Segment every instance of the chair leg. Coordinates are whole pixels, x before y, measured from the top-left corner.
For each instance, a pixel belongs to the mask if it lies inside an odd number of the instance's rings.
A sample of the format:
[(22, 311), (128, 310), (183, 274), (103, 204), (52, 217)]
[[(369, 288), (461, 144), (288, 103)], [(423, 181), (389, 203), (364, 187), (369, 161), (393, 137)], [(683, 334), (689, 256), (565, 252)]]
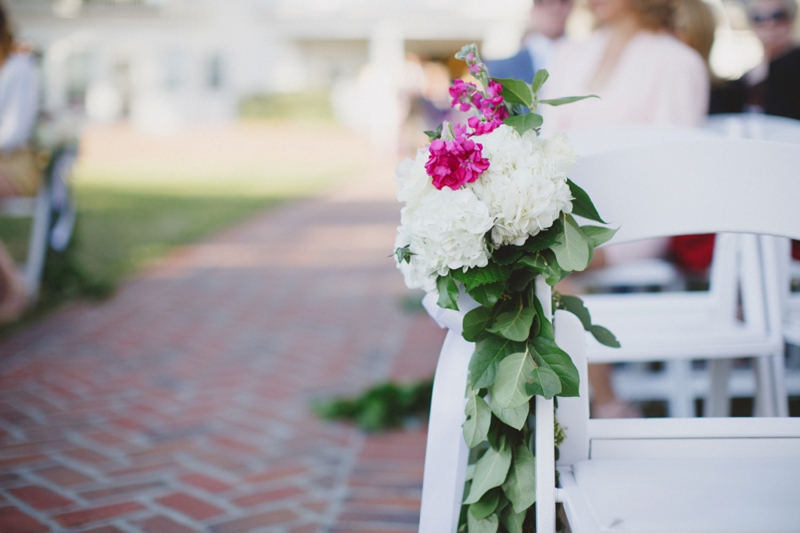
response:
[(466, 341), (459, 333), (449, 331), (444, 342), (435, 373), (425, 458), (419, 533), (456, 533), (463, 494), (469, 451), (462, 435), (462, 425), (465, 419), (465, 393), (469, 361), (474, 350), (474, 344)]
[(30, 236), (28, 254), (24, 274), (24, 278), (29, 300), (33, 300), (37, 297), (46, 255), (48, 243), (47, 237), (50, 221), (50, 188), (43, 185), (36, 198), (36, 211)]
[(755, 404), (755, 416), (764, 417), (770, 417), (777, 416), (776, 399), (774, 386), (773, 371), (771, 357), (767, 356), (755, 358), (754, 363), (754, 368), (756, 379)]
[(687, 418), (695, 416), (694, 397), (691, 381), (691, 361), (685, 360), (674, 360), (666, 362), (666, 370), (669, 374), (671, 383), (671, 390), (670, 399), (668, 407), (668, 416), (672, 417)]
[(732, 366), (732, 359), (713, 359), (708, 362), (709, 367), (710, 381), (709, 391), (704, 409), (704, 416), (709, 417), (730, 417), (730, 397), (728, 388), (728, 384)]
[(785, 378), (785, 362), (783, 353), (777, 353), (769, 358), (772, 366), (772, 379), (774, 386), (774, 396), (776, 409), (775, 416), (782, 417), (789, 417), (788, 393)]

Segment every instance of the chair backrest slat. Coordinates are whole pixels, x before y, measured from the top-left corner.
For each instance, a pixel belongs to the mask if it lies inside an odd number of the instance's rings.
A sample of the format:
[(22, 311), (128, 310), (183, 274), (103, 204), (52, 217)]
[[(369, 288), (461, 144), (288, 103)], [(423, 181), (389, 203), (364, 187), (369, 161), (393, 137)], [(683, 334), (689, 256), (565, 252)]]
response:
[(674, 235), (725, 232), (777, 235), (800, 239), (800, 209), (796, 206), (800, 187), (800, 146), (788, 143), (750, 140), (709, 139), (686, 142), (674, 142), (590, 154), (582, 158), (570, 174), (570, 178), (587, 191), (604, 219), (621, 229), (612, 241), (616, 244), (648, 238)]

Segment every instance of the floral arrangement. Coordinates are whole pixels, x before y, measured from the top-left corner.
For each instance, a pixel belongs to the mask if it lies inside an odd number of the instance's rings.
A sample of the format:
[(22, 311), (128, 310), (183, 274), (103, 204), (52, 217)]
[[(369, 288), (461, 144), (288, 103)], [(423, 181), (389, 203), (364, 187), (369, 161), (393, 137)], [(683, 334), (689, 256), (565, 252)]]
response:
[[(463, 291), (479, 304), (463, 317), (463, 337), (476, 345), (469, 369), (464, 437), (475, 461), (469, 467), (459, 530), (471, 533), (521, 533), (532, 525), (535, 496), (535, 475), (532, 428), (529, 419), (532, 397), (578, 396), (579, 374), (568, 354), (556, 345), (551, 321), (536, 298), (534, 279), (541, 275), (551, 287), (573, 272), (587, 269), (596, 247), (610, 239), (616, 231), (603, 226), (578, 224), (574, 216), (605, 224), (586, 193), (567, 178), (577, 158), (566, 136), (558, 133), (546, 139), (538, 135), (544, 119), (536, 112), (539, 105), (563, 105), (586, 97), (540, 100), (539, 92), (549, 73), (539, 70), (530, 84), (520, 80), (491, 78), (474, 45), (467, 45), (455, 56), (465, 61), (479, 85), (457, 80), (450, 90), (453, 107), (474, 112), (465, 125), (444, 123), (436, 131), (426, 132), (431, 140), (429, 147), (398, 165), (398, 200), (404, 202), (394, 255), (408, 287), (438, 292), (438, 306), (456, 310)], [(593, 323), (580, 298), (553, 293), (554, 307), (576, 313), (586, 329), (605, 345), (619, 346), (611, 332)]]

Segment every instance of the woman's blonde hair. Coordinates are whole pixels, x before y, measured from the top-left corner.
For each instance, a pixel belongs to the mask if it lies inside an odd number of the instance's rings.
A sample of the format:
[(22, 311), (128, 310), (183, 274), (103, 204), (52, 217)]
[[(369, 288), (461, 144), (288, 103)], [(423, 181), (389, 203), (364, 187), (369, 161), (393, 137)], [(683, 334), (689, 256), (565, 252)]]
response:
[(675, 25), (674, 29), (676, 37), (697, 51), (708, 64), (711, 50), (713, 45), (717, 21), (711, 7), (702, 0), (678, 0), (676, 6)]
[(653, 30), (672, 30), (674, 26), (675, 8), (675, 0), (628, 0), (630, 7), (637, 15), (641, 24), (647, 28)]

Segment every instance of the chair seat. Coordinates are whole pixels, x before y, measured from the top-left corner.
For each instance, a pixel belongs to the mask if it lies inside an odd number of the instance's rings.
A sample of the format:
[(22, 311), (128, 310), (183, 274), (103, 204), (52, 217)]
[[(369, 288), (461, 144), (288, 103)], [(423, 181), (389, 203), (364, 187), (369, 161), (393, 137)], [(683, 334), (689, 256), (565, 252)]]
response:
[(567, 499), (581, 498), (590, 512), (598, 531), (638, 533), (715, 533), (796, 532), (800, 526), (800, 457), (757, 457), (626, 459), (595, 459), (575, 463), (572, 473), (564, 472), (561, 477)]
[(781, 339), (765, 337), (765, 332), (753, 327), (745, 327), (742, 322), (717, 316), (706, 294), (701, 292), (676, 295), (669, 293), (639, 294), (591, 295), (582, 297), (591, 314), (593, 323), (600, 324), (613, 332), (621, 344), (621, 348), (608, 348), (589, 338), (587, 349), (590, 362), (639, 361), (650, 361), (673, 356), (699, 359), (708, 358), (769, 355), (780, 346)]

